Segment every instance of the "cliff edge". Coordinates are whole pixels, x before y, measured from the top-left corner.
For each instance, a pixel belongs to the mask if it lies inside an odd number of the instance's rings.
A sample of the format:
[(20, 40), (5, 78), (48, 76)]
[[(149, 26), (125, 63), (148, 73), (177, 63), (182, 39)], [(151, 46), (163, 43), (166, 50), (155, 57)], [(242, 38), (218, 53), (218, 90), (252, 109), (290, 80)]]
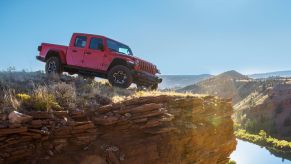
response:
[(13, 112), (9, 114), (1, 114), (0, 141), (0, 163), (11, 163), (15, 162), (30, 163), (105, 163), (115, 164), (122, 163), (218, 163), (227, 163), (230, 155), (235, 148), (236, 142), (233, 132), (233, 123), (231, 117), (233, 111), (230, 102), (212, 97), (196, 97), (190, 96), (186, 97), (178, 96), (161, 95), (159, 96), (148, 96), (135, 98), (99, 107), (93, 110), (83, 111), (78, 110), (62, 111), (52, 111), (48, 112), (42, 111)]

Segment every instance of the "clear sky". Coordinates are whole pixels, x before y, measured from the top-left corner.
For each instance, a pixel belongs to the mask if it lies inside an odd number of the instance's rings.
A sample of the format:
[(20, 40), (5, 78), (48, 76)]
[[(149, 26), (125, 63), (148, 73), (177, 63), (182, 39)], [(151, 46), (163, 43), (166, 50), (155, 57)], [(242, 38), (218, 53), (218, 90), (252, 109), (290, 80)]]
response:
[(0, 0), (0, 70), (5, 69), (10, 66), (15, 66), (18, 71), (24, 69), (28, 71), (43, 70), (45, 65), (36, 60), (37, 46), (42, 42), (46, 42), (67, 45), (73, 32), (79, 32), (99, 34), (105, 35), (130, 45), (135, 55), (157, 64), (163, 74), (197, 74), (210, 73), (214, 74), (233, 69), (245, 73), (252, 73), (283, 70), (291, 70), (291, 0), (146, 0), (142, 1), (136, 0), (36, 0)]

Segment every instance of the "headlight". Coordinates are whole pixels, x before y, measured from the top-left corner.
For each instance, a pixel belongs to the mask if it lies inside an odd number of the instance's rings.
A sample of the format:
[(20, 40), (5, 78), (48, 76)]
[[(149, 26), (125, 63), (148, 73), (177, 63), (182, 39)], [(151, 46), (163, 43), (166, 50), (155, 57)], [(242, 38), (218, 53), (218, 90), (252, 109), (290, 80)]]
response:
[(128, 61), (126, 62), (132, 65), (135, 65), (135, 62), (133, 61)]

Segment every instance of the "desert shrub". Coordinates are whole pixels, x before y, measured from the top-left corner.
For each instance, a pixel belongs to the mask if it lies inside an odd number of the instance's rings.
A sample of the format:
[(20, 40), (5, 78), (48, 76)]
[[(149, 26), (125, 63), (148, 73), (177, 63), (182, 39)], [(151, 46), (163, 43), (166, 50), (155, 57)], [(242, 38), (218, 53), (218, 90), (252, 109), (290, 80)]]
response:
[(35, 89), (34, 89), (33, 93), (31, 97), (31, 101), (32, 107), (34, 110), (47, 111), (55, 110), (59, 110), (63, 109), (61, 107), (56, 100), (56, 99), (53, 94), (49, 93), (48, 88), (44, 86), (42, 86)]
[(50, 92), (55, 96), (56, 100), (63, 108), (68, 109), (72, 109), (76, 107), (76, 90), (74, 86), (73, 88), (73, 85), (62, 82), (63, 83), (58, 83), (51, 86), (50, 88)]
[(26, 102), (30, 101), (31, 97), (30, 95), (23, 93), (18, 93), (20, 94), (16, 94), (16, 98), (20, 99), (22, 101)]
[(15, 95), (15, 91), (10, 89), (8, 90), (4, 90), (4, 94), (2, 100), (2, 113), (8, 113), (14, 110), (18, 110), (19, 109), (21, 104), (20, 103), (17, 99)]
[(18, 93), (17, 95), (16, 93), (16, 98), (20, 101), (21, 105), (22, 110), (23, 109), (26, 109), (31, 107), (31, 96), (27, 94), (23, 93)]

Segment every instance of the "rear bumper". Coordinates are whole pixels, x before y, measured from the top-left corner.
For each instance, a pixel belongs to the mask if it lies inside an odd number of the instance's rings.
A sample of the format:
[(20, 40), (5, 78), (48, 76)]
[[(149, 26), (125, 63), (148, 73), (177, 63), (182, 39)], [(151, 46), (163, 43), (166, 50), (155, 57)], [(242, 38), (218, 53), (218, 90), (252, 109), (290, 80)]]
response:
[(44, 58), (40, 56), (36, 56), (36, 59), (40, 61), (45, 62), (45, 58)]
[(162, 82), (162, 78), (159, 77), (149, 73), (141, 71), (133, 71), (133, 76), (136, 82), (140, 82), (144, 83), (149, 84), (161, 83)]

